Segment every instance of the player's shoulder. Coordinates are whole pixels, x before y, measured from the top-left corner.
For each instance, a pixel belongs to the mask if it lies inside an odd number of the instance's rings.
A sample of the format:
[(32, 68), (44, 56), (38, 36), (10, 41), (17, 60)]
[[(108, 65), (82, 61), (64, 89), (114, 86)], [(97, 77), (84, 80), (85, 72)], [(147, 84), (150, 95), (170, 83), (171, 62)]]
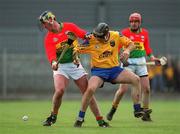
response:
[(44, 38), (46, 40), (48, 40), (52, 38), (53, 37), (53, 33), (49, 32), (47, 32)]
[(130, 28), (128, 27), (126, 28), (120, 29), (120, 31), (122, 34), (130, 32)]
[(55, 34), (50, 32), (49, 32), (45, 35), (44, 40), (44, 41), (46, 44), (53, 43), (55, 38), (56, 38)]
[(109, 31), (111, 35), (118, 35), (119, 37), (120, 32), (118, 31)]
[(93, 34), (92, 35), (88, 40), (87, 38), (87, 44), (91, 45), (90, 46), (98, 43), (97, 38), (96, 40), (96, 36), (95, 38)]
[(113, 31), (111, 30), (108, 32), (116, 34), (118, 31), (113, 30), (115, 31)]
[(147, 29), (145, 28), (141, 28), (141, 30), (142, 32), (147, 34), (148, 33), (149, 33)]
[(68, 26), (72, 27), (76, 26), (76, 24), (72, 22), (63, 22), (63, 26), (66, 27), (70, 27)]
[(118, 37), (116, 36), (120, 37), (122, 37), (125, 36), (121, 33), (123, 32), (118, 31), (110, 31), (110, 34), (113, 36)]
[(93, 34), (92, 35), (90, 39), (87, 39), (91, 42), (96, 42), (97, 40)]

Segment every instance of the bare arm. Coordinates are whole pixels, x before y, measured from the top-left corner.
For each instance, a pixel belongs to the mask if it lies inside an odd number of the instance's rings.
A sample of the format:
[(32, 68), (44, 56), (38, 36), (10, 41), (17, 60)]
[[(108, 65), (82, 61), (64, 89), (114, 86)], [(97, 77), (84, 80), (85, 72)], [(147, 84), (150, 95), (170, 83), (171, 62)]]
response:
[(136, 47), (133, 42), (130, 42), (128, 46), (124, 51), (127, 51), (125, 52), (129, 53), (136, 48)]
[(123, 63), (126, 62), (130, 55), (130, 52), (136, 48), (133, 42), (130, 42), (127, 48), (125, 48), (125, 49), (121, 55), (120, 54), (120, 59)]

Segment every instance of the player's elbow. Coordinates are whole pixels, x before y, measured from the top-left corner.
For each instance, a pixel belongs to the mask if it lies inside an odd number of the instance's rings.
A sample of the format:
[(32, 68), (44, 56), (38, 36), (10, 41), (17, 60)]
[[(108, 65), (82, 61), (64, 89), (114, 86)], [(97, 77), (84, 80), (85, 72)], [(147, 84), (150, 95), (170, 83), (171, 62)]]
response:
[(127, 49), (131, 52), (131, 51), (135, 50), (136, 47), (134, 43), (132, 42), (131, 41), (128, 45)]

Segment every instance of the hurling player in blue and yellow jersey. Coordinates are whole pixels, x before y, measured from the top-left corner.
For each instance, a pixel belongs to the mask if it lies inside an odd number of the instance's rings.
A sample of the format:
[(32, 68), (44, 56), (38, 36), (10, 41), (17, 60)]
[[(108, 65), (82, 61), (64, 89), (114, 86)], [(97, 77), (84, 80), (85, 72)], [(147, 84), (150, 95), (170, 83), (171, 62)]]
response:
[(76, 127), (81, 127), (84, 120), (86, 110), (92, 97), (95, 92), (97, 88), (102, 86), (104, 82), (117, 83), (125, 83), (132, 84), (134, 87), (133, 95), (134, 107), (134, 113), (135, 117), (140, 117), (144, 114), (141, 110), (140, 101), (139, 103), (140, 86), (139, 77), (130, 71), (124, 70), (119, 66), (118, 49), (119, 45), (121, 44), (126, 48), (120, 57), (120, 59), (127, 61), (130, 52), (135, 49), (135, 45), (134, 44), (131, 40), (126, 37), (121, 35), (119, 32), (113, 31), (109, 31), (109, 26), (105, 23), (99, 23), (97, 27), (93, 30), (93, 34), (91, 38), (90, 39), (85, 41), (83, 45), (80, 48), (80, 53), (87, 53), (91, 55), (91, 77), (88, 82), (88, 87), (86, 91), (83, 96), (82, 101), (81, 109), (79, 113), (78, 117), (74, 125)]

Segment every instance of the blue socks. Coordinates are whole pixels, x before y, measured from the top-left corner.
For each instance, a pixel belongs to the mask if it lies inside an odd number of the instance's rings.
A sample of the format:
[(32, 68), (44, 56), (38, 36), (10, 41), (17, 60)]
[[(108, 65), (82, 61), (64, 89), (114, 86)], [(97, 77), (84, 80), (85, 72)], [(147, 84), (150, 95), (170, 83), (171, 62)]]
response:
[(78, 121), (79, 119), (79, 121), (83, 121), (83, 120), (85, 116), (85, 112), (81, 111), (79, 111)]
[(133, 107), (134, 107), (134, 111), (141, 111), (141, 105), (139, 104), (134, 104)]

